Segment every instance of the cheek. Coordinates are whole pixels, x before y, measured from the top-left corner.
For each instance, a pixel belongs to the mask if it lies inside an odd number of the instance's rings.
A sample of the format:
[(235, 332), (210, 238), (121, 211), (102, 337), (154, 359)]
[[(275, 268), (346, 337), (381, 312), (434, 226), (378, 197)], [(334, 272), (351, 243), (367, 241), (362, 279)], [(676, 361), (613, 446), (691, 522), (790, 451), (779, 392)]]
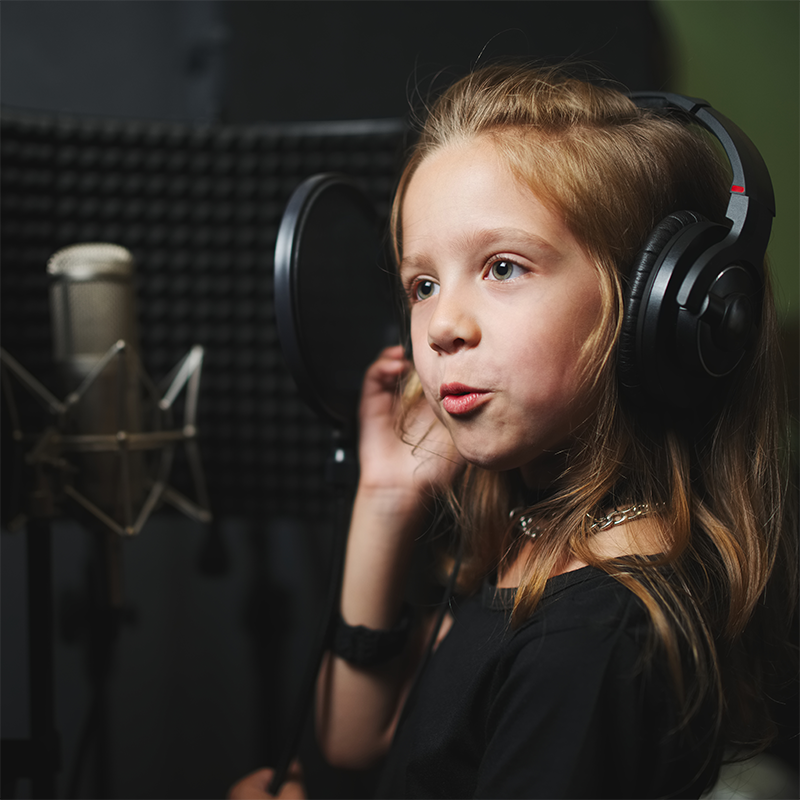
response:
[(538, 319), (534, 326), (528, 325), (523, 341), (533, 343), (520, 349), (512, 348), (504, 357), (504, 362), (522, 390), (531, 400), (556, 405), (572, 403), (581, 388), (581, 372), (579, 365), (586, 337), (583, 330), (577, 330), (571, 321), (575, 317), (565, 316), (560, 318)]
[(441, 411), (438, 400), (438, 384), (432, 374), (425, 369), (424, 358), (421, 363), (415, 360), (415, 369), (421, 384), (425, 398), (438, 417)]
[[(413, 362), (415, 371), (423, 391), (423, 396), (437, 418), (441, 421), (445, 421), (446, 415), (439, 402), (439, 388), (440, 382), (437, 374), (432, 368), (431, 360), (424, 351), (421, 357), (417, 357), (415, 349)], [(430, 352), (430, 348), (426, 349)]]
[(415, 349), (427, 344), (428, 318), (429, 314), (427, 308), (416, 305), (411, 308), (409, 318), (409, 330), (412, 343)]
[(426, 367), (430, 361), (431, 349), (428, 345), (427, 328), (427, 324), (421, 319), (421, 315), (416, 313), (412, 313), (409, 332), (412, 350), (412, 357), (415, 368), (424, 387), (425, 385), (426, 371)]

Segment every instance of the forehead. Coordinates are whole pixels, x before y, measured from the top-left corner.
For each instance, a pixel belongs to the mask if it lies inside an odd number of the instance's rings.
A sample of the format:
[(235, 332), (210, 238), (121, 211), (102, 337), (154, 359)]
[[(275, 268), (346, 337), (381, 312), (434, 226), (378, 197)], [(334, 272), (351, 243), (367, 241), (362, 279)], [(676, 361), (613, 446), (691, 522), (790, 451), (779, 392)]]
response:
[(449, 242), (454, 246), (468, 243), (490, 247), (496, 238), (512, 242), (538, 238), (543, 246), (556, 250), (578, 246), (562, 219), (546, 205), (532, 187), (522, 182), (503, 159), (492, 141), (486, 138), (480, 138), (439, 149), (423, 159), (409, 180), (403, 196), (400, 216), (402, 239), (403, 261), (415, 257), (418, 252)]

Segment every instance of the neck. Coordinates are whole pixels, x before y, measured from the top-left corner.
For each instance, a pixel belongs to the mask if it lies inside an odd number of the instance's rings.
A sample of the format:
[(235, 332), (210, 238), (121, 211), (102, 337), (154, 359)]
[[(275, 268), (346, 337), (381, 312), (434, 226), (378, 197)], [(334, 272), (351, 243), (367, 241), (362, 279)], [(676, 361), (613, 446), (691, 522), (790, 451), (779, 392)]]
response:
[(526, 490), (532, 493), (545, 495), (552, 492), (554, 483), (563, 473), (566, 461), (567, 454), (565, 450), (553, 452), (545, 452), (532, 461), (519, 468), (519, 473)]

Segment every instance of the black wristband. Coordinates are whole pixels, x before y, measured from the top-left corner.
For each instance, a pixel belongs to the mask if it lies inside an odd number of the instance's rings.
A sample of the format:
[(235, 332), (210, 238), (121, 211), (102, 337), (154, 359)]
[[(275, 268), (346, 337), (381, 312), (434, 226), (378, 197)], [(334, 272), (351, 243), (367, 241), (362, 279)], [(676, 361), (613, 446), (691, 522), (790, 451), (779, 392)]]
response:
[(370, 629), (364, 626), (350, 626), (339, 615), (334, 632), (331, 650), (335, 655), (356, 666), (370, 667), (380, 665), (399, 655), (405, 646), (409, 634), (411, 615), (409, 605), (404, 605), (400, 620), (391, 630)]

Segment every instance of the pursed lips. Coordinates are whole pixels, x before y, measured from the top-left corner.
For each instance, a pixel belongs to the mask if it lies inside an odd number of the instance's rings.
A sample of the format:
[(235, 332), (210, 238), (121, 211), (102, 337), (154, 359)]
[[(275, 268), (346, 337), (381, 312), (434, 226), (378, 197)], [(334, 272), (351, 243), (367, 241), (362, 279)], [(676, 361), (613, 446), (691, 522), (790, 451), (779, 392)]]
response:
[(484, 389), (479, 389), (458, 383), (449, 383), (441, 385), (439, 392), (442, 406), (447, 413), (455, 416), (467, 414), (479, 407), (490, 397), (490, 392)]

